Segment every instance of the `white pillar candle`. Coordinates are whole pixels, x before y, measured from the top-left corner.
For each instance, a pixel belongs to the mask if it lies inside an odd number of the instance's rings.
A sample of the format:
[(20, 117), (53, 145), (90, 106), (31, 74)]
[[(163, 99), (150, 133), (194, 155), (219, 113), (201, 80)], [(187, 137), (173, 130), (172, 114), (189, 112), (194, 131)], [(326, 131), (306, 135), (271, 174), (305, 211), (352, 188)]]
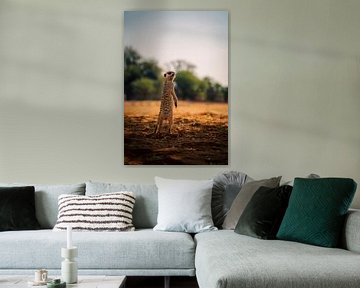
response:
[(68, 225), (70, 226), (67, 226), (67, 247), (68, 249), (72, 248), (72, 226)]

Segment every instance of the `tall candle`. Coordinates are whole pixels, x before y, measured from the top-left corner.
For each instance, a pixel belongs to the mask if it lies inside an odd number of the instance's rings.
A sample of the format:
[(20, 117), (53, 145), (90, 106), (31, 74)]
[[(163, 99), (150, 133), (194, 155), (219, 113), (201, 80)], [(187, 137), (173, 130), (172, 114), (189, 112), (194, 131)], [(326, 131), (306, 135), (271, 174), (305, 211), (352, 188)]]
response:
[(67, 246), (68, 250), (70, 248), (72, 248), (72, 226), (68, 225), (70, 226), (67, 226)]

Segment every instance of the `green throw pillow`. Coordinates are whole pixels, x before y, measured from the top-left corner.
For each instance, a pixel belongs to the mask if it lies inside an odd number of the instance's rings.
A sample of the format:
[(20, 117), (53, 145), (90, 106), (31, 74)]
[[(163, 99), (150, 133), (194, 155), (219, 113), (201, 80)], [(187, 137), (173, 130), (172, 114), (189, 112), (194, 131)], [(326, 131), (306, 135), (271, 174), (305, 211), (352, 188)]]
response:
[(338, 246), (345, 215), (349, 208), (355, 193), (357, 184), (352, 179), (344, 178), (323, 178), (313, 179), (295, 178), (293, 189), (286, 212), (277, 235), (277, 239), (284, 240), (295, 241), (325, 247), (336, 247)]

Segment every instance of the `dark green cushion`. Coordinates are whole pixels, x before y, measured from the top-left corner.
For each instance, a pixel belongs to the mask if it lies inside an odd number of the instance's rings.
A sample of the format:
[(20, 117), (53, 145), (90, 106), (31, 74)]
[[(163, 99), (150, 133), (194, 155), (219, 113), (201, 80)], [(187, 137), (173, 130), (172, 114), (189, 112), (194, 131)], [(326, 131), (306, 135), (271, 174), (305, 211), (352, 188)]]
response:
[(25, 187), (0, 187), (0, 231), (21, 230), (26, 230), (39, 229), (40, 226), (36, 218), (35, 209), (35, 190), (33, 186), (29, 186)]
[(352, 179), (344, 178), (323, 178), (313, 179), (295, 178), (293, 190), (290, 198), (288, 207), (281, 225), (277, 234), (277, 238), (283, 240), (295, 241), (319, 246), (330, 247), (336, 247), (338, 246), (344, 219), (355, 193), (357, 184)]
[(275, 239), (278, 230), (286, 210), (292, 189), (291, 186), (286, 185), (276, 188), (260, 187), (255, 193), (247, 205), (238, 222), (235, 229), (236, 233), (262, 239)]

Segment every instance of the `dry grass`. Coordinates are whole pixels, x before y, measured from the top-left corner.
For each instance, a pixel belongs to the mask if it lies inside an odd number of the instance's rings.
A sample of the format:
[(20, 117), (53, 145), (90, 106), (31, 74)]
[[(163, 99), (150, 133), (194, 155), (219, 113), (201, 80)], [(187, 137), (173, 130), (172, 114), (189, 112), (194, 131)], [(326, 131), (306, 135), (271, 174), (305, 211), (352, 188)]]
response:
[(138, 164), (198, 164), (207, 165), (211, 164), (226, 165), (228, 160), (228, 105), (225, 103), (206, 103), (179, 101), (178, 106), (174, 113), (174, 121), (173, 134), (169, 135), (166, 131), (166, 126), (159, 136), (152, 134), (154, 132), (160, 105), (160, 101), (125, 101), (124, 113), (125, 115), (124, 123), (125, 145), (125, 164), (135, 165)]

